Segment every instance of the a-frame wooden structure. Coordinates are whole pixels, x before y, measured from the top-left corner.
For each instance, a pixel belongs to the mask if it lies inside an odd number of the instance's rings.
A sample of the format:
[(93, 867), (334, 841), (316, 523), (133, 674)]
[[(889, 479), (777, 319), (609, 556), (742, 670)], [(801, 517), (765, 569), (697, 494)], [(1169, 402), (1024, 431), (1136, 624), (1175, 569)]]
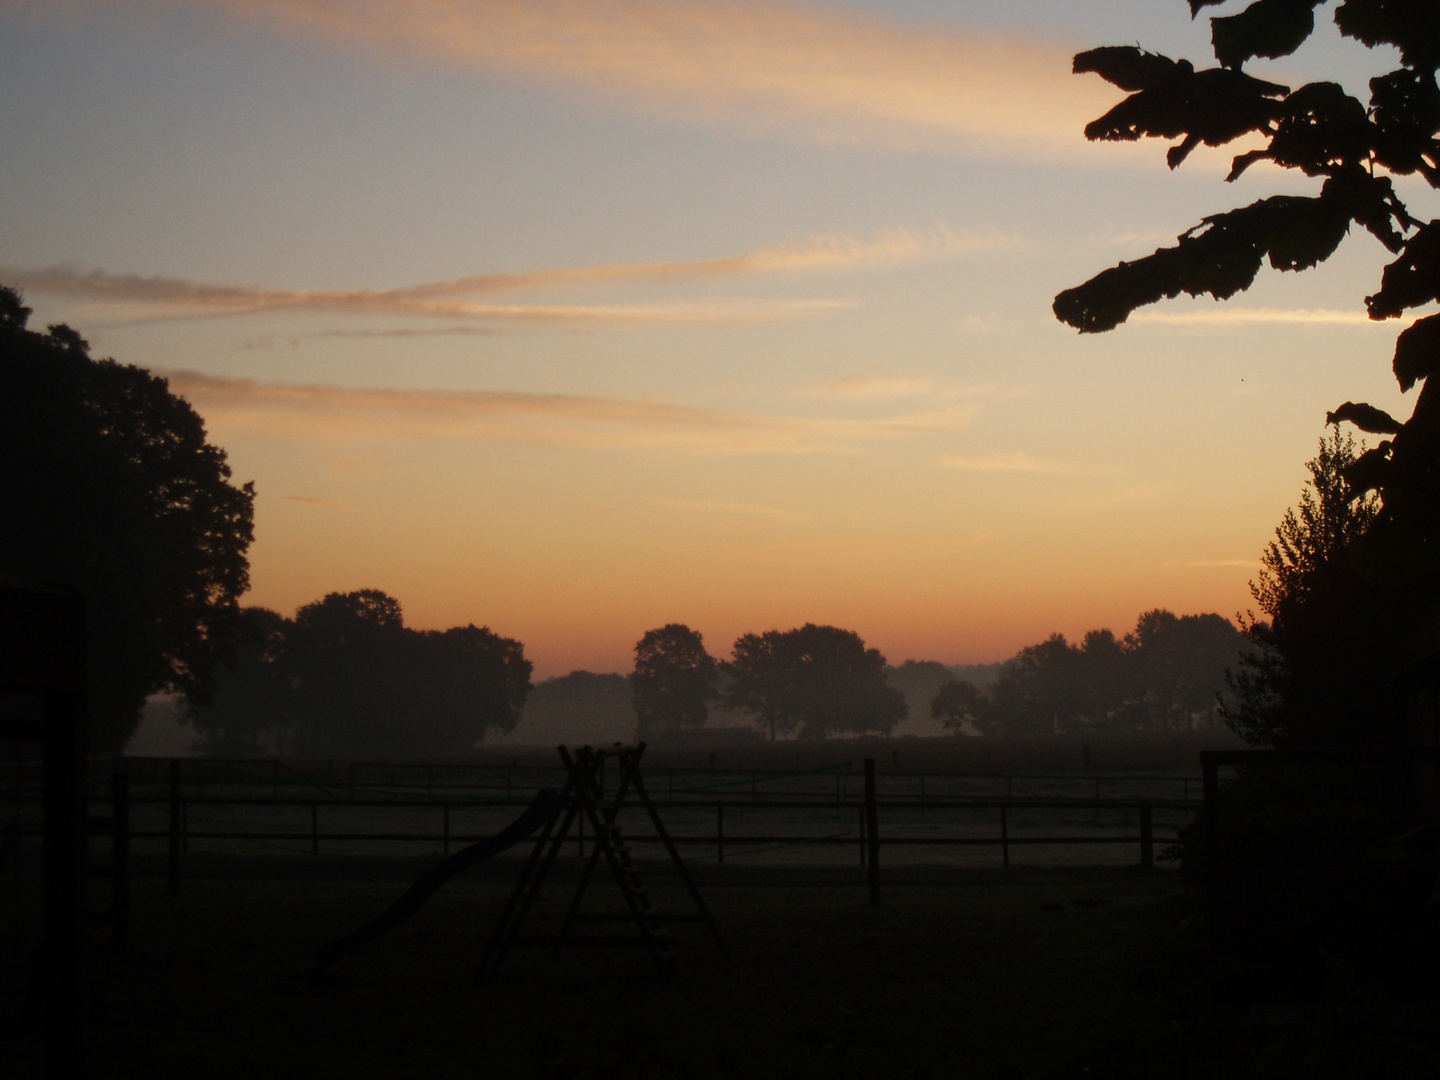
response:
[[(579, 748), (572, 755), (564, 745), (557, 749), (568, 775), (561, 793), (561, 809), (539, 836), (481, 959), (477, 976), (497, 971), (511, 948), (637, 947), (647, 950), (663, 978), (673, 971), (676, 956), (665, 925), (686, 922), (707, 924), (719, 953), (728, 960), (729, 953), (712, 916), (645, 789), (639, 766), (646, 743), (631, 747), (618, 744), (608, 749)], [(646, 814), (697, 909), (692, 913), (660, 914), (643, 884), (616, 819), (630, 796)], [(595, 841), (563, 921), (557, 932), (545, 934), (521, 933), (528, 915), (572, 827), (588, 821)], [(587, 913), (580, 908), (600, 860), (604, 860), (628, 908), (628, 913)], [(580, 924), (629, 924), (634, 934), (574, 932)], [(615, 792), (607, 799), (602, 788), (602, 770), (607, 759), (616, 763), (619, 774)]]

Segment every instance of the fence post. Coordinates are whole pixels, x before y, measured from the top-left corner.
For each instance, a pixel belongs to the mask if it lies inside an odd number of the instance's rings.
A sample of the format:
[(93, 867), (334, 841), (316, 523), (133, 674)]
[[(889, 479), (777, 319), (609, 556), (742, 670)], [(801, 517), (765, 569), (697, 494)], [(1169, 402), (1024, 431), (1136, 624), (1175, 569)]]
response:
[(716, 804), (717, 823), (717, 862), (723, 865), (724, 859), (724, 833), (723, 804)]
[(112, 831), (113, 873), (112, 884), (113, 940), (117, 946), (124, 947), (129, 939), (130, 891), (129, 824), (130, 795), (128, 774), (123, 769), (112, 774)]
[(1002, 804), (1000, 808), (1001, 814), (1000, 820), (1002, 837), (1002, 850), (1003, 866), (1008, 868), (1010, 864), (1010, 857), (1008, 833), (1008, 821), (1007, 806)]
[(177, 757), (169, 760), (169, 823), (167, 854), (167, 874), (169, 894), (173, 895), (179, 892), (181, 841), (181, 802), (180, 761)]
[(871, 905), (879, 905), (880, 899), (878, 817), (876, 798), (875, 763), (873, 758), (866, 758), (864, 762), (865, 772), (865, 811), (867, 838), (869, 901)]
[(1153, 809), (1151, 803), (1145, 801), (1140, 807), (1141, 851), (1141, 867), (1148, 870), (1154, 868), (1153, 819)]
[(858, 831), (859, 839), (859, 864), (863, 867), (866, 863), (866, 821), (865, 808), (863, 802), (858, 809), (858, 813), (859, 827)]

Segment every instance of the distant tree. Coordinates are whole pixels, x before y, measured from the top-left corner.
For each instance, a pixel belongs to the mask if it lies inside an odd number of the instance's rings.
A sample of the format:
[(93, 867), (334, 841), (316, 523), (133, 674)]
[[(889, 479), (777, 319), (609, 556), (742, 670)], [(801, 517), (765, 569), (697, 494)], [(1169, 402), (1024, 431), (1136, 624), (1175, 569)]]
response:
[(286, 647), (293, 624), (281, 615), (263, 607), (241, 608), (242, 638), (234, 655), (217, 670), (214, 694), (204, 701), (181, 699), (180, 719), (193, 725), (201, 737), (200, 749), (212, 757), (256, 757), (266, 749), (278, 756), (283, 750), (282, 739), (294, 726), (294, 692), (287, 663)]
[(633, 738), (637, 724), (630, 681), (620, 673), (600, 673), (578, 670), (562, 676), (544, 680), (535, 686), (526, 702), (520, 729), (527, 741), (555, 743), (604, 745)]
[(1043, 642), (1024, 648), (1005, 667), (985, 698), (979, 702), (975, 725), (982, 733), (1030, 736), (1053, 735), (1061, 732), (1080, 711), (1082, 676), (1082, 660), (1078, 651), (1068, 643), (1063, 634), (1055, 633)]
[(637, 724), (637, 737), (643, 739), (662, 733), (704, 726), (709, 704), (717, 695), (718, 664), (705, 649), (701, 634), (682, 624), (668, 624), (661, 628), (648, 631), (635, 646), (635, 666), (630, 678)]
[(1384, 687), (1400, 650), (1401, 629), (1389, 618), (1384, 597), (1367, 580), (1361, 560), (1363, 546), (1382, 509), (1374, 494), (1357, 494), (1346, 477), (1359, 457), (1353, 437), (1335, 427), (1319, 444), (1317, 456), (1306, 463), (1310, 476), (1297, 507), (1287, 511), (1262, 555), (1260, 572), (1250, 589), (1263, 617), (1250, 614), (1243, 627), (1251, 646), (1231, 673), (1225, 715), (1228, 725), (1251, 743), (1286, 745), (1390, 738)]
[(1138, 726), (1164, 730), (1192, 730), (1198, 722), (1208, 726), (1215, 717), (1217, 693), (1225, 686), (1226, 671), (1237, 663), (1246, 642), (1242, 632), (1219, 614), (1177, 616), (1162, 608), (1143, 613), (1123, 644), (1132, 670), (1129, 679), (1132, 695), (1130, 711), (1144, 719)]
[(213, 691), (216, 666), (236, 646), (241, 629), (238, 600), (248, 587), (247, 550), (252, 538), (253, 485), (234, 486), (224, 452), (208, 443), (201, 417), (161, 379), (140, 368), (91, 358), (84, 338), (66, 325), (54, 325), (44, 335), (27, 329), (29, 312), (15, 291), (0, 286), (0, 522), (0, 570), (33, 580), (69, 585), (88, 600), (88, 709), (92, 744), (97, 751), (119, 751), (133, 732), (146, 697), (169, 689), (202, 701)]
[(1118, 641), (1110, 629), (1096, 629), (1087, 632), (1078, 648), (1080, 663), (1084, 673), (1076, 689), (1075, 709), (1077, 721), (1071, 726), (1094, 729), (1102, 729), (1114, 726), (1117, 710), (1133, 696), (1134, 666), (1125, 643)]
[(797, 730), (800, 738), (823, 738), (830, 734), (876, 731), (887, 734), (908, 713), (903, 695), (885, 682), (886, 660), (877, 649), (867, 649), (859, 634), (830, 626), (807, 624), (798, 629), (744, 635), (733, 644), (732, 659), (723, 665), (731, 681), (725, 692), (727, 706), (748, 710), (773, 741), (777, 734)]
[(907, 660), (900, 665), (888, 667), (886, 675), (888, 684), (904, 695), (910, 717), (931, 715), (929, 711), (930, 702), (942, 685), (956, 677), (949, 667), (936, 661), (923, 661)]
[(405, 628), (400, 603), (377, 589), (333, 594), (300, 609), (292, 621), (258, 607), (244, 612), (251, 634), (238, 655), (220, 674), (218, 691), (209, 702), (191, 702), (185, 711), (211, 753), (254, 753), (264, 739), (274, 751), (338, 757), (435, 757), (466, 753), (491, 730), (513, 731), (530, 689), (531, 666), (520, 643), (472, 625), (438, 632)]
[(930, 713), (932, 718), (941, 720), (944, 728), (954, 734), (961, 734), (967, 724), (973, 726), (978, 715), (978, 705), (980, 693), (975, 686), (967, 681), (951, 678), (940, 686), (930, 700)]
[(953, 677), (962, 681), (968, 681), (983, 691), (997, 679), (1005, 666), (1005, 662), (966, 664), (948, 665), (948, 669)]
[(1003, 667), (999, 677), (973, 702), (973, 724), (981, 733), (1029, 736), (1091, 732), (1115, 733), (1162, 730), (1188, 730), (1214, 716), (1216, 694), (1225, 685), (1226, 669), (1235, 663), (1245, 640), (1234, 625), (1216, 614), (1178, 616), (1161, 608), (1141, 614), (1134, 630), (1118, 641), (1110, 630), (1091, 630), (1077, 648), (1059, 634), (1023, 649)]
[(488, 732), (512, 733), (519, 721), (531, 687), (532, 666), (519, 641), (499, 636), (487, 628), (470, 625), (443, 630), (411, 631), (415, 656), (410, 675), (406, 729), (402, 737), (406, 753), (436, 756), (463, 753), (473, 748)]

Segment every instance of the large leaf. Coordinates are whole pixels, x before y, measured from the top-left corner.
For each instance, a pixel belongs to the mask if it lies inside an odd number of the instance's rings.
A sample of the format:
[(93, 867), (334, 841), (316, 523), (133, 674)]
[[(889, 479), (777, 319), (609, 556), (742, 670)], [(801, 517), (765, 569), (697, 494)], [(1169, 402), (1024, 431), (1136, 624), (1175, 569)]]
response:
[(1440, 221), (1430, 221), (1408, 240), (1400, 256), (1384, 269), (1381, 290), (1365, 299), (1372, 318), (1385, 318), (1397, 316), (1407, 309), (1440, 299)]
[(1396, 194), (1390, 177), (1374, 175), (1362, 166), (1352, 165), (1338, 171), (1325, 182), (1321, 193), (1328, 202), (1351, 219), (1364, 227), (1394, 254), (1403, 250), (1405, 242), (1401, 229), (1409, 229), (1419, 224), (1409, 214)]
[(1151, 53), (1133, 46), (1112, 46), (1093, 49), (1075, 55), (1073, 63), (1074, 74), (1095, 73), (1121, 89), (1132, 92), (1148, 89), (1161, 83), (1176, 68), (1176, 62), (1162, 55)]
[(1183, 59), (1159, 83), (1131, 95), (1084, 129), (1089, 140), (1132, 141), (1148, 136), (1169, 138), (1186, 137), (1184, 148), (1178, 148), (1170, 162), (1172, 169), (1199, 141), (1215, 147), (1254, 130), (1269, 131), (1282, 112), (1278, 100), (1288, 93), (1287, 87), (1252, 78), (1242, 73), (1219, 68), (1197, 72)]
[(1349, 422), (1361, 430), (1373, 434), (1398, 434), (1404, 426), (1383, 410), (1365, 403), (1357, 403), (1347, 401), (1335, 410), (1326, 414), (1326, 425)]
[(1301, 87), (1287, 97), (1268, 151), (1270, 157), (1278, 166), (1300, 168), (1307, 176), (1328, 175), (1346, 164), (1358, 164), (1367, 158), (1370, 150), (1371, 130), (1364, 106), (1334, 82), (1317, 82)]
[(1440, 187), (1440, 144), (1435, 137), (1440, 128), (1440, 92), (1433, 72), (1402, 69), (1370, 80), (1371, 98), (1371, 117), (1375, 130), (1375, 156), (1377, 161), (1393, 172), (1403, 174), (1420, 171), (1433, 186)]
[(1308, 38), (1314, 27), (1313, 9), (1320, 0), (1257, 0), (1239, 14), (1212, 19), (1212, 42), (1217, 60), (1227, 68), (1238, 68), (1251, 57), (1277, 58), (1291, 54)]
[(1358, 497), (1369, 491), (1384, 488), (1390, 480), (1393, 471), (1390, 455), (1392, 445), (1390, 441), (1382, 441), (1379, 445), (1363, 453), (1350, 465), (1343, 470), (1343, 475), (1349, 487), (1353, 497)]
[(1335, 11), (1335, 21), (1343, 33), (1371, 47), (1387, 44), (1396, 46), (1400, 50), (1402, 62), (1407, 66), (1432, 71), (1440, 64), (1440, 6), (1432, 0), (1346, 0)]
[(1350, 220), (1340, 200), (1278, 195), (1223, 214), (1205, 218), (1200, 225), (1180, 237), (1178, 244), (1131, 263), (1122, 263), (1057, 296), (1052, 307), (1058, 319), (1084, 332), (1104, 332), (1124, 322), (1132, 311), (1147, 304), (1184, 294), (1226, 299), (1249, 287), (1267, 256), (1273, 268), (1284, 270), (1304, 269), (1329, 256), (1344, 236)]
[(1419, 379), (1426, 378), (1440, 370), (1440, 315), (1433, 315), (1418, 320), (1398, 336), (1393, 363), (1393, 371), (1403, 391), (1409, 391)]

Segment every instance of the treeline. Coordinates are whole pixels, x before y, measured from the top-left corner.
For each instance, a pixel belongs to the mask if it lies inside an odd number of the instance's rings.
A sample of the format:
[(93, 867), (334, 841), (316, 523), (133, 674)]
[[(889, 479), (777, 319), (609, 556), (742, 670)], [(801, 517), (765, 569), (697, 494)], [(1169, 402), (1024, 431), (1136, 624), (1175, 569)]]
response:
[(285, 755), (315, 757), (435, 757), (466, 753), (490, 730), (508, 732), (516, 727), (529, 690), (532, 666), (520, 643), (472, 625), (438, 632), (405, 628), (400, 603), (377, 589), (329, 595), (298, 610), (292, 620), (262, 607), (245, 608), (246, 641), (228, 666), (221, 669), (213, 696), (185, 704), (184, 715), (201, 736), (201, 749), (215, 756)]
[(199, 733), (203, 751), (218, 756), (439, 757), (468, 753), (489, 733), (520, 732), (529, 739), (570, 742), (648, 739), (705, 728), (718, 715), (723, 726), (751, 725), (770, 737), (813, 739), (891, 733), (906, 717), (927, 715), (953, 734), (1036, 737), (1091, 732), (1118, 735), (1214, 726), (1216, 696), (1247, 639), (1219, 615), (1177, 616), (1165, 610), (1147, 611), (1124, 637), (1094, 629), (1076, 646), (1057, 633), (1001, 664), (950, 667), (933, 661), (907, 661), (896, 668), (852, 631), (814, 624), (739, 636), (726, 659), (710, 656), (699, 633), (679, 623), (648, 631), (636, 645), (634, 669), (627, 675), (577, 672), (530, 687), (531, 666), (520, 643), (474, 626), (424, 632), (405, 627), (399, 602), (377, 590), (329, 594), (288, 618), (264, 608), (245, 608), (246, 641), (237, 656), (220, 671), (214, 696), (187, 701), (183, 714)]
[(938, 688), (930, 710), (952, 733), (971, 732), (984, 735), (1037, 736), (1085, 733), (1130, 734), (1216, 726), (1218, 695), (1226, 688), (1226, 671), (1236, 666), (1250, 642), (1239, 629), (1218, 614), (1179, 616), (1158, 608), (1140, 615), (1134, 630), (1119, 639), (1108, 629), (1091, 630), (1077, 646), (1058, 633), (1021, 651), (1004, 665), (995, 681), (984, 690), (965, 680), (955, 679)]

